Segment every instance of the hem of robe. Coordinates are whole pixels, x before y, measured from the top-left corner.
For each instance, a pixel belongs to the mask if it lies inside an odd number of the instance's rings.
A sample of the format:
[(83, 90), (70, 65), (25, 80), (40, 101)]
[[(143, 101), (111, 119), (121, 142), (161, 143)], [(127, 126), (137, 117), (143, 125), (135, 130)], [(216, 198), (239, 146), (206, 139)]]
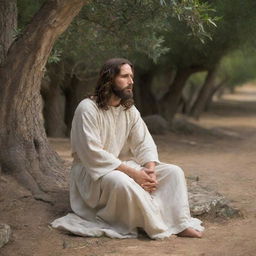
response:
[[(58, 229), (68, 231), (76, 235), (88, 237), (97, 237), (106, 236), (112, 238), (124, 239), (125, 238), (134, 238), (138, 237), (137, 227), (133, 230), (121, 232), (116, 230), (112, 227), (106, 223), (97, 221), (94, 222), (85, 220), (73, 213), (70, 213), (65, 216), (54, 220), (51, 224), (52, 227)], [(170, 235), (175, 235), (190, 227), (198, 231), (203, 231), (205, 227), (201, 226), (202, 221), (196, 218), (191, 217), (190, 220), (180, 224), (175, 227), (171, 227), (162, 233), (158, 233), (154, 235), (147, 235), (152, 239), (162, 239), (172, 236)]]

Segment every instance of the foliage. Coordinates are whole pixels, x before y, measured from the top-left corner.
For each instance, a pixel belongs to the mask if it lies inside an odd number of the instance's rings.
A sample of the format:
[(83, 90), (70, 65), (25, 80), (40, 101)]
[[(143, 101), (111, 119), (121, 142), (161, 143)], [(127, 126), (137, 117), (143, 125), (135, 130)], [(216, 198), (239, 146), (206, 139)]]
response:
[[(60, 38), (54, 48), (49, 59), (48, 64), (64, 61), (65, 67), (71, 74), (75, 73), (83, 80), (95, 76), (96, 72), (103, 61), (111, 57), (118, 56), (132, 59), (138, 66), (151, 68), (154, 63), (165, 72), (168, 69), (200, 66), (206, 69), (220, 61), (222, 57), (236, 49), (245, 43), (252, 40), (256, 27), (256, 17), (254, 13), (256, 3), (251, 0), (246, 1), (234, 0), (201, 1), (197, 0), (128, 0), (124, 1), (118, 0), (95, 0), (86, 5), (67, 31)], [(45, 0), (18, 0), (19, 18), (19, 34), (34, 14)]]
[(34, 15), (45, 1), (46, 0), (17, 0), (18, 16), (18, 27), (20, 31), (22, 31), (30, 21)]
[[(124, 1), (120, 0), (95, 0), (86, 5), (82, 11), (69, 28), (58, 41), (53, 50), (49, 59), (48, 63), (57, 62), (63, 60), (69, 63), (68, 68), (73, 72), (78, 72), (78, 70), (85, 69), (83, 77), (94, 75), (94, 72), (105, 59), (115, 56), (120, 56), (133, 59), (134, 62), (141, 66), (145, 66), (145, 63), (157, 62), (160, 58), (168, 52), (170, 48), (164, 45), (165, 39), (163, 32), (171, 30), (173, 25), (170, 20), (175, 19), (179, 22), (183, 22), (187, 28), (187, 35), (191, 37), (197, 37), (202, 40), (209, 36), (204, 27), (207, 24), (214, 24), (214, 20), (207, 14), (212, 10), (207, 3), (202, 3), (197, 0), (166, 1), (144, 0), (128, 0)], [(19, 30), (22, 31), (34, 14), (45, 0), (18, 0), (19, 20)]]
[[(187, 26), (191, 29), (191, 33), (188, 34), (188, 37), (192, 35), (200, 39), (202, 43), (205, 43), (205, 38), (211, 39), (211, 35), (210, 34), (205, 28), (207, 26), (212, 25), (216, 27), (217, 27), (216, 23), (215, 22), (220, 18), (216, 16), (211, 17), (209, 14), (216, 11), (213, 9), (209, 3), (196, 0), (185, 0), (181, 1), (171, 0), (170, 5), (172, 6), (173, 12), (177, 17), (179, 21), (184, 21)], [(166, 1), (162, 0), (161, 2), (166, 5)]]
[(244, 49), (238, 50), (227, 56), (222, 60), (220, 67), (220, 77), (224, 77), (226, 76), (229, 78), (227, 83), (228, 87), (235, 87), (256, 79), (255, 69), (256, 63), (256, 53), (255, 49), (251, 48), (247, 49)]
[[(163, 32), (173, 30), (172, 20), (183, 23), (187, 30), (186, 34), (191, 38), (196, 37), (203, 39), (206, 35), (204, 24), (213, 24), (213, 20), (205, 13), (212, 10), (208, 4), (201, 4), (196, 0), (170, 1), (170, 3), (146, 0), (129, 0), (125, 1), (117, 0), (106, 1), (100, 0), (96, 0), (85, 6), (80, 14), (55, 46), (55, 49), (60, 49), (62, 53), (62, 59), (67, 60), (73, 65), (72, 72), (80, 74), (80, 78), (86, 78), (95, 75), (95, 70), (97, 70), (104, 60), (114, 56), (119, 56), (132, 59), (138, 65), (142, 67), (155, 63), (171, 49), (165, 45), (165, 35)], [(85, 71), (83, 75), (81, 69)]]
[(203, 83), (207, 74), (207, 72), (198, 72), (193, 74), (192, 74), (190, 78), (188, 79), (188, 83), (189, 82), (197, 86), (201, 86)]
[(171, 49), (162, 59), (163, 65), (168, 65), (175, 68), (198, 67), (206, 69), (210, 68), (218, 63), (222, 57), (237, 49), (247, 42), (252, 40), (252, 36), (256, 33), (256, 17), (254, 13), (256, 6), (256, 2), (251, 0), (250, 1), (228, 0), (217, 0), (211, 3), (212, 8), (214, 8), (216, 16), (222, 18), (216, 20), (217, 27), (213, 26), (207, 27), (207, 31), (211, 34), (212, 40), (206, 40), (204, 44), (198, 42), (197, 38), (191, 38), (186, 35), (189, 34), (188, 26), (174, 19), (170, 20), (173, 25), (172, 30), (165, 33), (165, 46)]

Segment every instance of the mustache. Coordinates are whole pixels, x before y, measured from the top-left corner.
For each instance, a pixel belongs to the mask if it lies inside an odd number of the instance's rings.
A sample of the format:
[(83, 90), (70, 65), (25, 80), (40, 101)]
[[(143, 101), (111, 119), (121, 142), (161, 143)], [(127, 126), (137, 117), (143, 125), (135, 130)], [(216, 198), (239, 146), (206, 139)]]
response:
[(130, 85), (126, 87), (121, 89), (116, 87), (114, 87), (114, 90), (117, 91), (122, 92), (126, 90), (127, 89), (131, 89), (132, 90), (133, 89), (133, 85)]
[(131, 85), (128, 86), (123, 89), (124, 90), (129, 89), (133, 89), (133, 86)]

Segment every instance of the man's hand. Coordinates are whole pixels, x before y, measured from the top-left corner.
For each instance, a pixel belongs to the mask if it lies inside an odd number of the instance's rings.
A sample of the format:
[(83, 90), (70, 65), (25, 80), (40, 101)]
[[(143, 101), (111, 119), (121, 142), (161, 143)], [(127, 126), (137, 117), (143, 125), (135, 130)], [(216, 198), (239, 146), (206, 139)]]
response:
[[(149, 176), (157, 183), (155, 184), (158, 184), (157, 177), (156, 179), (156, 174), (154, 170), (151, 170), (150, 174), (149, 172)], [(152, 171), (153, 171), (153, 172), (152, 173)]]
[(154, 170), (151, 170), (146, 168), (142, 168), (139, 172), (138, 170), (134, 178), (134, 180), (145, 190), (151, 193), (152, 192), (156, 190), (157, 183), (156, 178), (154, 172)]
[(150, 193), (156, 190), (158, 182), (157, 182), (155, 173), (154, 168), (155, 165), (154, 162), (150, 162), (143, 167), (140, 171), (136, 170), (135, 169), (123, 164), (120, 165), (117, 169), (122, 172), (134, 179), (134, 181), (138, 183), (142, 188)]
[(149, 170), (151, 171), (147, 172), (149, 176), (153, 179), (156, 185), (154, 187), (150, 192), (154, 192), (152, 191), (156, 190), (157, 186), (156, 186), (158, 183), (156, 176), (155, 169), (155, 162), (149, 162), (145, 164), (144, 167)]

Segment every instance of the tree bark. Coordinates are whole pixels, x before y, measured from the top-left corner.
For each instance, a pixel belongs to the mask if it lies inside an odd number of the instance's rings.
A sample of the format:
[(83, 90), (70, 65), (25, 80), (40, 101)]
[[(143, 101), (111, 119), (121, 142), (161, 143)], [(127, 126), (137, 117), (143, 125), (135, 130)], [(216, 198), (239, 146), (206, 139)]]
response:
[[(0, 0), (0, 66), (4, 64), (8, 50), (13, 41), (14, 37), (14, 32), (17, 27), (17, 5), (16, 0)], [(0, 174), (1, 176), (1, 171), (2, 169), (0, 164), (0, 166)]]
[(175, 77), (167, 92), (162, 98), (160, 101), (160, 105), (161, 113), (163, 113), (164, 117), (171, 123), (178, 109), (183, 89), (189, 76), (194, 72), (196, 72), (196, 69), (190, 68), (185, 68), (183, 69), (178, 69), (176, 73)]
[(4, 65), (3, 64), (6, 58), (7, 52), (14, 39), (15, 30), (17, 27), (17, 11), (16, 0), (0, 0), (0, 65)]
[(42, 78), (44, 74), (44, 68), (53, 45), (60, 34), (66, 29), (73, 19), (78, 13), (84, 4), (84, 0), (48, 0), (41, 8), (34, 17), (24, 33), (10, 48), (7, 56), (5, 64), (0, 70), (0, 102), (1, 106), (0, 115), (0, 162), (3, 170), (15, 176), (26, 188), (30, 189), (36, 199), (50, 200), (46, 192), (56, 192), (65, 180), (63, 162), (57, 154), (53, 151), (49, 145), (44, 128), (42, 114), (42, 102), (40, 94), (40, 87)]
[(199, 119), (200, 115), (204, 109), (207, 103), (208, 97), (209, 96), (214, 85), (215, 80), (217, 71), (217, 66), (216, 66), (211, 69), (209, 69), (204, 83), (201, 88), (195, 102), (192, 107), (191, 109), (190, 116), (191, 116), (196, 119)]

